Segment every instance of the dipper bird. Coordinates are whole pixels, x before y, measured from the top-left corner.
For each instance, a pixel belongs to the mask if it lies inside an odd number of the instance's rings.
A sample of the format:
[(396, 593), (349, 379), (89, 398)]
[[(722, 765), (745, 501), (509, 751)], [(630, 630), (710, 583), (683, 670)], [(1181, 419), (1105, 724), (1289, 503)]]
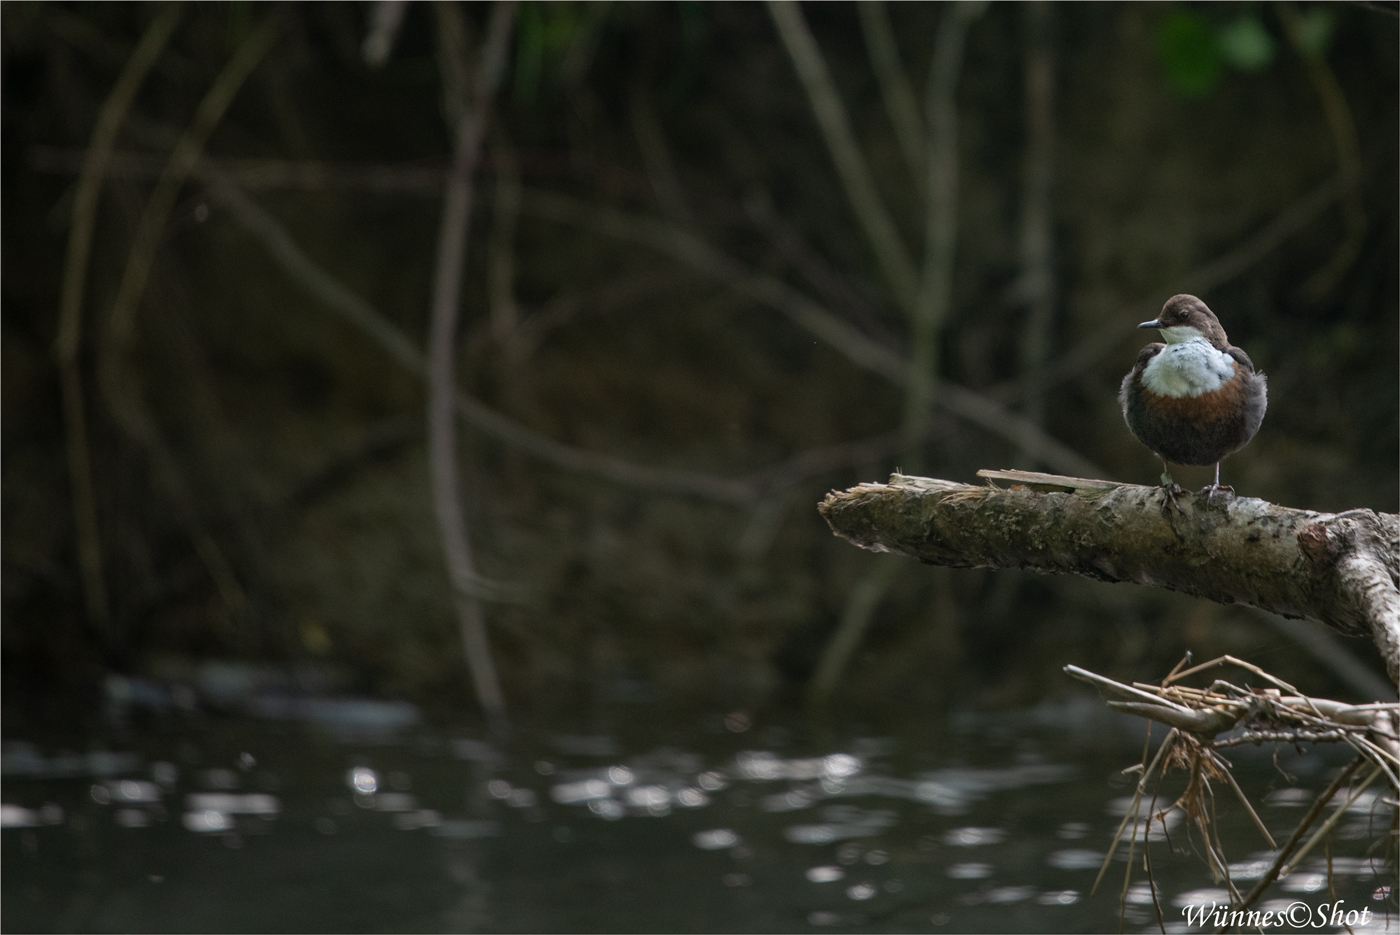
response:
[(1163, 461), (1164, 512), (1180, 490), (1169, 474), (1168, 462), (1187, 465), (1215, 465), (1215, 481), (1203, 489), (1208, 501), (1222, 488), (1232, 493), (1234, 488), (1220, 485), (1220, 460), (1245, 446), (1258, 431), (1267, 407), (1266, 376), (1257, 372), (1245, 351), (1229, 344), (1226, 333), (1213, 312), (1196, 296), (1181, 294), (1168, 299), (1157, 319), (1139, 324), (1138, 328), (1157, 328), (1166, 343), (1152, 343), (1142, 348), (1134, 366), (1122, 381), (1119, 399), (1129, 430)]

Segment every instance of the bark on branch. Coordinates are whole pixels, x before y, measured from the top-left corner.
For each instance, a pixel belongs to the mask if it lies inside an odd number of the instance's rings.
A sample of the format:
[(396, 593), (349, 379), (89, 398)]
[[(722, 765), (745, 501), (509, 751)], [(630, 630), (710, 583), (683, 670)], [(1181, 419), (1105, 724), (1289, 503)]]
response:
[(1180, 497), (1181, 511), (1163, 514), (1160, 488), (1015, 471), (982, 471), (980, 475), (1013, 484), (1010, 489), (895, 474), (887, 484), (866, 484), (829, 494), (818, 508), (835, 533), (866, 549), (910, 555), (926, 563), (954, 567), (1019, 568), (1161, 587), (1221, 602), (1247, 604), (1285, 616), (1312, 618), (1345, 633), (1370, 636), (1384, 657), (1391, 680), (1400, 685), (1400, 516), (1362, 509), (1330, 514), (1287, 508), (1252, 498), (1218, 496), (1212, 504), (1202, 495)]

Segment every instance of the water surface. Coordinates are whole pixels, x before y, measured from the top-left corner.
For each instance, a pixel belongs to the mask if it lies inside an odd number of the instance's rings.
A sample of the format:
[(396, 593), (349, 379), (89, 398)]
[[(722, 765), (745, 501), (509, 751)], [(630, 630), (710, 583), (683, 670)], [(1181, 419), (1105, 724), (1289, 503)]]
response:
[[(803, 717), (763, 719), (742, 712), (664, 713), (646, 704), (598, 710), (573, 731), (522, 724), (504, 741), (473, 729), (424, 725), (412, 707), (365, 700), (265, 697), (235, 714), (212, 714), (190, 703), (155, 716), (118, 717), (102, 748), (73, 751), (41, 736), (8, 738), (4, 755), (3, 926), (8, 931), (735, 931), (1161, 931), (1190, 931), (1181, 909), (1226, 899), (1225, 883), (1212, 880), (1179, 813), (1150, 844), (1155, 896), (1137, 844), (1126, 892), (1127, 848), (1121, 847), (1096, 895), (1089, 894), (1130, 795), (1132, 779), (1118, 772), (1142, 755), (1143, 724), (1102, 712), (1093, 699), (1006, 715), (815, 727)], [(1328, 852), (1321, 851), (1268, 894), (1265, 907), (1335, 904), (1372, 913), (1372, 922), (1353, 931), (1397, 931), (1383, 843), (1392, 812), (1369, 790), (1339, 822)], [(1306, 751), (1228, 750), (1266, 825), (1282, 841), (1315, 792), (1347, 761), (1341, 751), (1323, 747)], [(1246, 890), (1269, 863), (1269, 847), (1225, 789), (1216, 791), (1219, 822), (1236, 886)]]

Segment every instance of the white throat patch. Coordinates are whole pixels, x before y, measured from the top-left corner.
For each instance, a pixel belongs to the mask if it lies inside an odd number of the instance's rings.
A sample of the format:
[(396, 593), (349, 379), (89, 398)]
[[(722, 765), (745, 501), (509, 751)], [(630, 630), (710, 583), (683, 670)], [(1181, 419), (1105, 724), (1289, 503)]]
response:
[(1171, 345), (1204, 338), (1203, 334), (1195, 327), (1188, 325), (1180, 325), (1158, 329), (1165, 343)]
[[(1235, 361), (1227, 354), (1218, 350), (1208, 342), (1195, 329), (1181, 328), (1191, 331), (1193, 336), (1184, 340), (1179, 336), (1149, 361), (1142, 374), (1142, 383), (1147, 389), (1160, 396), (1177, 397), (1193, 397), (1219, 389), (1235, 375)], [(1176, 329), (1162, 329), (1165, 338), (1167, 331)]]

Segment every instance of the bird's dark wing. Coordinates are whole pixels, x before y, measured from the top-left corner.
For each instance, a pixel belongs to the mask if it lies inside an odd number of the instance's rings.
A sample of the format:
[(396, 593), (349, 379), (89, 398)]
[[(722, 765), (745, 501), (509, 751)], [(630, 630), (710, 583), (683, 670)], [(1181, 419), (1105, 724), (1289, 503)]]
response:
[(1143, 347), (1140, 351), (1134, 369), (1139, 370), (1147, 365), (1148, 362), (1164, 349), (1166, 345), (1161, 342), (1154, 342)]
[(1231, 346), (1226, 348), (1226, 353), (1243, 366), (1251, 373), (1255, 372), (1255, 368), (1246, 352), (1237, 347)]
[(1129, 403), (1129, 394), (1134, 381), (1141, 373), (1149, 361), (1164, 349), (1166, 345), (1161, 342), (1155, 342), (1142, 347), (1134, 366), (1123, 379), (1118, 398), (1126, 420)]

